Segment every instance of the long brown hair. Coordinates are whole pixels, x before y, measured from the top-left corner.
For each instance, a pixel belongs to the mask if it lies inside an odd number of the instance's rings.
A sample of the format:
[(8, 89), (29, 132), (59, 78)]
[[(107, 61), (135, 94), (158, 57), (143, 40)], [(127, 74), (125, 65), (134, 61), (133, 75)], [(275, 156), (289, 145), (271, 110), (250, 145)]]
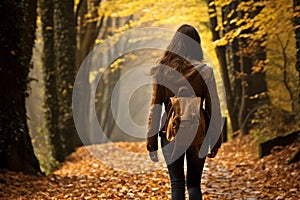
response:
[(200, 37), (197, 31), (194, 27), (190, 25), (185, 24), (181, 26), (180, 26), (176, 32), (169, 45), (168, 45), (167, 49), (162, 57), (159, 61), (159, 65), (160, 64), (166, 65), (175, 69), (180, 72), (182, 72), (183, 71), (185, 67), (191, 66), (190, 62), (188, 61), (195, 60), (202, 62), (203, 60), (203, 52), (201, 46), (201, 42)]

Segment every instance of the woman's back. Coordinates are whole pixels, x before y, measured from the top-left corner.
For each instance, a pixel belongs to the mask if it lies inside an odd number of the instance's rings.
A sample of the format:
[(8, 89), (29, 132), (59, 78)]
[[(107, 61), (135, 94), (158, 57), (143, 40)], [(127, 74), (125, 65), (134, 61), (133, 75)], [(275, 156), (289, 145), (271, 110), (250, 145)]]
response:
[(212, 69), (206, 65), (201, 62), (195, 62), (195, 63), (184, 66), (180, 72), (173, 68), (166, 66), (159, 66), (155, 69), (154, 76), (156, 84), (157, 83), (161, 85), (157, 87), (163, 91), (160, 92), (152, 95), (163, 95), (157, 98), (162, 98), (166, 108), (169, 103), (170, 97), (177, 96), (178, 90), (183, 87), (186, 87), (190, 89), (188, 96), (194, 96), (201, 97), (204, 99), (208, 97), (209, 95), (207, 84), (209, 80), (212, 73)]

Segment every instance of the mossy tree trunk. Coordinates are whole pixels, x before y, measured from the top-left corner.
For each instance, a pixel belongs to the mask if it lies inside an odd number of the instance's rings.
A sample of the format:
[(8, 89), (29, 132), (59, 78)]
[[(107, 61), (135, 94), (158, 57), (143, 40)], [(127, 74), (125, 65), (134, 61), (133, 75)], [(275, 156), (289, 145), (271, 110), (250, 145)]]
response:
[(32, 65), (31, 66), (32, 51), (34, 44), (36, 24), (36, 0), (24, 0), (18, 1), (4, 0), (0, 2), (0, 39), (0, 82), (1, 88), (0, 109), (0, 168), (34, 174), (41, 172), (38, 161), (34, 153), (28, 129), (25, 102), (28, 95), (28, 89), (27, 87), (29, 80), (28, 74)]
[(54, 12), (54, 43), (55, 61), (55, 65), (58, 71), (58, 75), (57, 84), (58, 88), (59, 116), (59, 122), (58, 124), (60, 133), (63, 138), (62, 143), (56, 145), (63, 145), (65, 155), (67, 155), (76, 149), (75, 148), (81, 145), (80, 139), (75, 128), (72, 112), (72, 93), (75, 77), (76, 45), (76, 31), (74, 9), (74, 1), (66, 0), (53, 0)]
[(58, 125), (59, 119), (59, 109), (57, 87), (57, 70), (55, 64), (54, 41), (54, 29), (53, 12), (54, 14), (53, 5), (53, 0), (40, 0), (39, 3), (40, 12), (42, 24), (42, 33), (44, 45), (43, 46), (43, 55), (42, 59), (43, 65), (43, 75), (45, 92), (44, 95), (44, 109), (45, 127), (47, 127), (49, 141), (51, 145), (52, 156), (59, 161), (64, 161), (64, 152), (62, 144), (62, 137), (59, 131)]

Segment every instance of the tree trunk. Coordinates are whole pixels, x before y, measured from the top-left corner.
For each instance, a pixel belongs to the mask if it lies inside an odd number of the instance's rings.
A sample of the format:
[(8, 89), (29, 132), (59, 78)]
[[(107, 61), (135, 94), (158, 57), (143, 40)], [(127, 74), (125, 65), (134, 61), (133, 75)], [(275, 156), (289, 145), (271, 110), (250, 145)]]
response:
[(295, 94), (292, 87), (290, 86), (288, 78), (288, 68), (287, 55), (287, 51), (286, 51), (290, 40), (288, 38), (285, 44), (283, 44), (283, 42), (277, 34), (277, 37), (280, 45), (280, 49), (282, 53), (283, 61), (283, 67), (282, 71), (283, 75), (283, 83), (288, 92), (291, 99), (292, 112), (293, 111), (295, 111), (296, 107), (295, 102), (296, 104), (295, 97), (296, 95)]
[(300, 7), (300, 1), (298, 0), (294, 0), (293, 3), (295, 16), (293, 20), (294, 26), (296, 27), (295, 30), (296, 48), (296, 62), (295, 67), (298, 72), (298, 86), (297, 95), (294, 95), (298, 98), (294, 98), (294, 99), (295, 102), (293, 102), (295, 110), (294, 111), (295, 113), (299, 113), (300, 111), (300, 10), (299, 5)]
[(43, 65), (43, 72), (44, 83), (45, 89), (44, 102), (45, 125), (47, 129), (53, 156), (56, 160), (60, 161), (64, 161), (64, 152), (62, 144), (62, 138), (58, 128), (59, 116), (59, 106), (58, 102), (57, 85), (57, 70), (55, 66), (54, 40), (53, 4), (53, 0), (39, 0), (42, 25), (42, 34), (44, 43), (43, 48), (43, 55), (42, 59)]
[[(104, 17), (98, 15), (97, 8), (98, 8), (101, 1), (99, 0), (86, 0), (84, 1), (83, 1), (78, 11), (79, 15), (77, 16), (79, 17), (78, 22), (79, 20), (78, 29), (78, 46), (76, 60), (76, 64), (77, 68), (79, 67), (90, 51), (94, 48), (96, 39), (99, 34), (100, 28), (102, 27), (103, 19)], [(85, 17), (88, 12), (91, 16), (90, 19), (86, 19)], [(92, 22), (85, 22), (88, 20), (92, 20)]]
[[(254, 115), (253, 114), (261, 104), (263, 102), (268, 99), (267, 93), (267, 87), (265, 77), (265, 73), (263, 68), (254, 74), (252, 69), (256, 64), (266, 59), (265, 48), (258, 46), (262, 41), (253, 41), (249, 39), (241, 38), (239, 36), (233, 39), (233, 42), (228, 45), (229, 61), (229, 66), (231, 74), (232, 93), (233, 107), (231, 112), (236, 113), (237, 124), (238, 128), (242, 134), (247, 134), (250, 127), (249, 123)], [(228, 6), (227, 4), (225, 13), (227, 23), (225, 30), (228, 31), (240, 28), (234, 23), (228, 23), (237, 18), (242, 19), (245, 13), (240, 11), (236, 11), (241, 0), (237, 1), (232, 1)], [(261, 8), (257, 8), (248, 15), (253, 16), (260, 12)], [(255, 30), (249, 29), (242, 32), (243, 33), (255, 34)], [(230, 12), (234, 12), (231, 16), (227, 17)], [(244, 25), (242, 24), (238, 26)]]
[[(242, 133), (247, 134), (250, 128), (250, 122), (254, 115), (253, 114), (261, 105), (269, 102), (269, 98), (267, 94), (267, 87), (264, 62), (266, 59), (266, 52), (265, 47), (259, 46), (265, 40), (263, 36), (262, 38), (256, 40), (245, 38), (238, 38), (239, 42), (240, 42), (238, 55), (240, 59), (240, 69), (242, 81), (242, 95), (240, 113), (241, 122), (239, 125)], [(261, 11), (263, 7), (256, 7), (255, 11), (248, 11), (249, 16), (253, 18), (256, 15)], [(258, 30), (251, 28), (247, 30), (243, 30), (241, 34), (245, 33), (254, 34)], [(239, 18), (242, 19), (245, 13), (239, 12)], [(253, 71), (253, 68), (258, 68), (259, 64), (259, 70)], [(241, 68), (243, 65), (243, 69)], [(246, 1), (242, 0), (240, 1)]]
[[(102, 28), (103, 18), (98, 15), (97, 9), (101, 1), (99, 0), (94, 1), (90, 0), (81, 0), (80, 3), (80, 7), (78, 7), (77, 12), (78, 19), (77, 20), (77, 31), (78, 29), (77, 38), (76, 67), (78, 70), (80, 66), (94, 47), (101, 28)], [(91, 144), (95, 142), (92, 136), (93, 134), (93, 123), (91, 115), (91, 111), (90, 106), (94, 99), (91, 99), (91, 86), (89, 82), (89, 75), (91, 68), (91, 64), (86, 64), (84, 69), (82, 69), (84, 74), (85, 78), (84, 82), (76, 86), (80, 88), (79, 91), (81, 96), (82, 102), (78, 105), (79, 113), (85, 117), (82, 117), (84, 121), (81, 126), (77, 127), (79, 133), (86, 133), (85, 135), (81, 134), (81, 138), (85, 144)], [(89, 12), (91, 22), (87, 22), (86, 16)], [(85, 62), (92, 62), (92, 59), (91, 59)]]
[(38, 161), (34, 153), (27, 124), (27, 119), (25, 103), (25, 99), (28, 95), (27, 86), (29, 79), (28, 74), (31, 67), (32, 48), (34, 44), (36, 23), (36, 0), (23, 0), (18, 2), (7, 0), (0, 1), (0, 17), (1, 21), (0, 26), (1, 30), (0, 35), (0, 81), (2, 94), (0, 101), (0, 168), (4, 168), (15, 171), (22, 171), (26, 173), (31, 173), (35, 174), (41, 172)]
[[(224, 85), (226, 93), (226, 98), (228, 107), (228, 111), (231, 123), (231, 125), (233, 132), (237, 131), (239, 128), (237, 119), (237, 116), (235, 98), (236, 98), (233, 94), (231, 81), (230, 80), (230, 76), (227, 63), (226, 52), (226, 46), (216, 46), (215, 50), (220, 66)], [(214, 0), (207, 0), (208, 10), (209, 10), (210, 30), (211, 28), (213, 42), (219, 40), (221, 37), (220, 32), (216, 30), (217, 26), (218, 26), (216, 6), (214, 2)], [(223, 14), (223, 18), (222, 23), (224, 23), (227, 19), (227, 15), (231, 10), (229, 6), (227, 6), (222, 8)]]
[(76, 131), (75, 126), (73, 121), (72, 108), (72, 91), (75, 78), (75, 71), (76, 49), (76, 33), (74, 13), (74, 1), (64, 0), (54, 0), (54, 43), (54, 49), (56, 54), (55, 59), (55, 65), (58, 70), (58, 78), (57, 82), (59, 95), (58, 94), (59, 106), (59, 111), (60, 115), (59, 122), (59, 128), (61, 136), (63, 136), (63, 144), (56, 144), (59, 145), (64, 145), (65, 155), (67, 155), (73, 151), (82, 144), (78, 135)]
[[(227, 52), (225, 46), (216, 46), (216, 52), (220, 65), (226, 92), (228, 108), (230, 118), (233, 132), (239, 130), (243, 133), (248, 133), (247, 129), (253, 113), (257, 108), (261, 101), (265, 99), (265, 97), (259, 94), (266, 94), (267, 90), (264, 71), (262, 70), (256, 73), (252, 73), (252, 67), (260, 61), (265, 60), (266, 56), (264, 48), (263, 48), (258, 45), (253, 45), (249, 47), (249, 40), (237, 37), (227, 45)], [(242, 18), (244, 13), (238, 12), (236, 11), (241, 0), (234, 0), (222, 8), (222, 20), (224, 28), (224, 34), (239, 27), (235, 23), (233, 19)], [(211, 30), (213, 35), (213, 42), (221, 38), (221, 33), (215, 29), (218, 27), (215, 2), (214, 0), (207, 0), (210, 17)], [(252, 54), (245, 53), (252, 48), (257, 48), (254, 53), (252, 49)], [(252, 13), (250, 13), (252, 16), (260, 12), (259, 8)], [(256, 30), (249, 29), (245, 31), (253, 34)], [(254, 44), (258, 44), (262, 41), (255, 41)], [(261, 97), (259, 99), (255, 96)], [(228, 56), (226, 58), (226, 52)]]
[[(106, 71), (101, 78), (99, 82), (100, 82), (97, 92), (101, 99), (96, 105), (97, 115), (102, 128), (108, 139), (112, 138), (113, 132), (115, 125), (115, 121), (111, 109), (111, 97), (114, 87), (118, 81), (120, 77), (121, 73), (121, 69), (119, 68), (112, 71), (109, 66)], [(117, 28), (121, 27), (128, 23), (131, 18), (131, 16), (121, 22), (120, 18), (112, 18), (104, 19), (103, 26), (105, 27), (101, 29), (100, 36), (104, 38), (108, 36), (113, 34), (113, 30)], [(113, 55), (119, 55), (118, 52), (122, 52), (123, 49), (126, 48), (126, 41), (121, 37), (116, 44), (115, 44), (108, 50), (106, 55), (108, 60), (112, 60)]]

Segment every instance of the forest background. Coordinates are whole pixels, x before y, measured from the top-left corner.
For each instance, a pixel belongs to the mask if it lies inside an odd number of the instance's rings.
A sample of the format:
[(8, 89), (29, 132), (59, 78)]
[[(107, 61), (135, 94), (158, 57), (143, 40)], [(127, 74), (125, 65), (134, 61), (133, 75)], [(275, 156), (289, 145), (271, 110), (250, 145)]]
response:
[[(227, 118), (228, 138), (233, 139), (239, 135), (251, 134), (257, 142), (261, 143), (280, 136), (285, 136), (299, 131), (300, 95), (300, 26), (299, 0), (187, 0), (183, 1), (159, 0), (142, 1), (116, 0), (112, 1), (90, 0), (61, 1), (55, 0), (22, 0), (17, 2), (11, 1), (0, 2), (1, 38), (0, 80), (3, 94), (0, 106), (1, 125), (0, 130), (0, 168), (31, 173), (44, 172), (49, 173), (59, 166), (61, 162), (83, 142), (76, 131), (72, 113), (72, 91), (76, 74), (87, 55), (98, 45), (108, 40), (115, 41), (106, 56), (108, 60), (120, 49), (127, 45), (128, 41), (122, 39), (122, 34), (129, 30), (139, 27), (162, 27), (174, 29), (184, 23), (191, 24), (199, 30), (203, 46), (210, 58), (217, 76), (218, 89), (223, 84), (225, 89), (227, 106), (223, 105), (222, 114)], [(97, 90), (95, 97), (97, 117), (109, 141), (141, 141), (141, 139), (126, 135), (116, 124), (111, 111), (111, 94), (117, 82), (128, 70), (149, 60), (155, 60), (162, 54), (161, 50), (141, 49), (121, 56), (112, 63), (106, 71), (90, 71), (88, 87), (82, 83), (83, 89), (88, 96), (82, 110), (89, 110), (84, 119), (89, 120), (90, 105), (93, 95), (89, 92), (95, 86)], [(133, 120), (142, 125), (146, 125), (151, 91), (151, 84), (136, 90), (131, 100), (131, 107), (140, 107), (139, 111), (131, 113)], [(88, 137), (84, 139), (84, 144), (103, 143), (108, 141), (101, 139), (90, 141)], [(92, 126), (80, 127), (88, 133), (93, 134), (93, 121)], [(94, 80), (101, 74), (99, 84)], [(151, 37), (145, 39), (152, 41)]]

